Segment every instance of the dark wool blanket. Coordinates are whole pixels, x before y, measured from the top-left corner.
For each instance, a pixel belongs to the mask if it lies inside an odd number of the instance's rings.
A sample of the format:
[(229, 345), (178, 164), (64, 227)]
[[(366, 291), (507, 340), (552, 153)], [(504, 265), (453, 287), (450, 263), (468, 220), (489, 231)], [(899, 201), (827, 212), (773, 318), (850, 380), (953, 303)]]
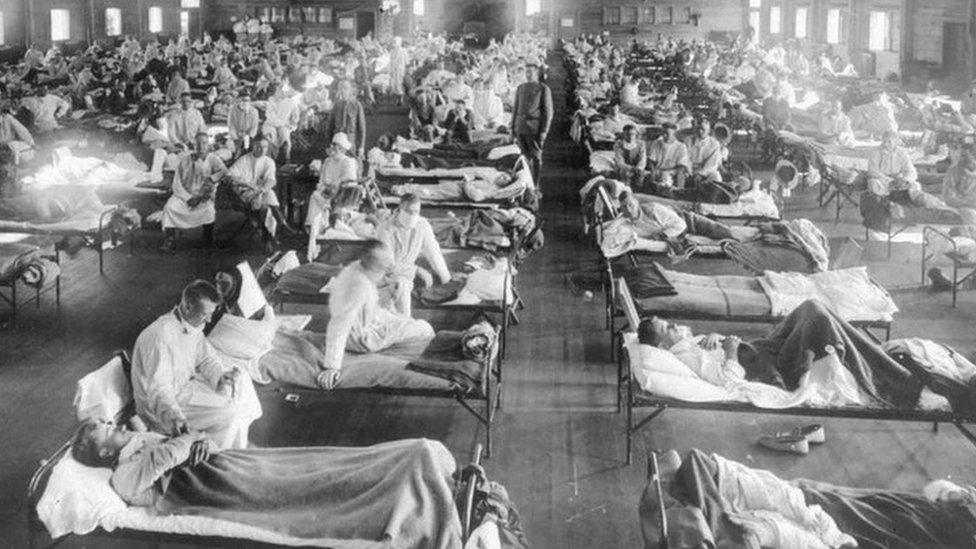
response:
[(854, 376), (862, 390), (883, 405), (912, 409), (916, 407), (924, 381), (891, 357), (863, 332), (838, 316), (819, 300), (808, 300), (800, 305), (776, 326), (768, 336), (740, 347), (739, 356), (749, 378), (780, 386), (790, 391), (797, 390), (801, 377), (807, 372), (807, 351), (813, 351), (815, 360), (824, 357), (828, 344), (836, 349), (839, 359)]
[(197, 515), (253, 526), (308, 540), (312, 545), (335, 548), (384, 548), (451, 549), (461, 547), (461, 525), (453, 500), (451, 476), (456, 468), (453, 457), (440, 443), (415, 438), (360, 448), (293, 448), (230, 450), (213, 455), (206, 463), (195, 467), (183, 466), (173, 471), (166, 493), (156, 505), (160, 512), (170, 515)]

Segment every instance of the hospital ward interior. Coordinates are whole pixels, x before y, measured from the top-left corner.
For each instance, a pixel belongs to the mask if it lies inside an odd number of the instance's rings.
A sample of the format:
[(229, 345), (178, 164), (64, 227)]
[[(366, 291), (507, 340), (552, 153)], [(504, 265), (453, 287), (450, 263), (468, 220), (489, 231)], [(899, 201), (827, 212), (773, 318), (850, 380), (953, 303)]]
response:
[(337, 549), (976, 549), (976, 0), (0, 0), (0, 427), (0, 547), (139, 549), (315, 547)]

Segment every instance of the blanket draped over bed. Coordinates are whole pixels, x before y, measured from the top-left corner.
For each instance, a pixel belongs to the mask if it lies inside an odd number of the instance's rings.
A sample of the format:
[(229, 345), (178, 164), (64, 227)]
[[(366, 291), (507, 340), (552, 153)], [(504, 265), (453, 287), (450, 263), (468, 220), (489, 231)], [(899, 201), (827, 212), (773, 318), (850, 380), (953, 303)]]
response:
[(442, 445), (426, 440), (402, 440), (361, 448), (306, 448), (252, 449), (217, 453), (203, 465), (192, 467), (185, 466), (173, 471), (166, 493), (156, 506), (163, 514), (199, 515), (260, 527), (300, 538), (374, 541), (383, 543), (358, 545), (363, 547), (432, 548), (455, 548), (461, 546), (461, 526), (453, 501), (451, 476), (455, 468), (454, 458)]
[[(865, 334), (852, 326), (821, 302), (811, 299), (803, 303), (779, 323), (767, 337), (750, 342), (749, 346), (740, 348), (740, 359), (753, 348), (758, 357), (756, 361), (744, 360), (743, 364), (747, 369), (747, 377), (767, 381), (773, 378), (781, 378), (783, 388), (793, 391), (797, 389), (809, 363), (806, 359), (808, 350), (813, 352), (815, 360), (827, 355), (827, 346), (832, 346), (865, 393), (885, 405), (910, 409), (916, 407), (924, 381), (889, 356)], [(749, 361), (755, 364), (750, 372)], [(772, 368), (776, 372), (761, 371)]]
[[(976, 533), (976, 515), (959, 503), (932, 503), (919, 495), (876, 490), (844, 488), (805, 480), (787, 482), (777, 479), (766, 471), (750, 469), (734, 462), (693, 450), (685, 457), (675, 476), (662, 483), (671, 544), (677, 548), (682, 540), (687, 543), (706, 541), (729, 549), (745, 547), (743, 533), (757, 523), (741, 519), (761, 517), (768, 529), (778, 535), (781, 541), (795, 522), (788, 519), (806, 515), (817, 517), (828, 523), (806, 524), (828, 534), (820, 539), (824, 547), (841, 540), (837, 535), (838, 531), (853, 538), (861, 549), (942, 549), (971, 547)], [(655, 547), (660, 534), (658, 515), (659, 507), (653, 486), (649, 484), (640, 501), (640, 523), (647, 547)], [(774, 544), (781, 547), (816, 547), (809, 538), (799, 545)], [(790, 497), (777, 502), (781, 495)]]

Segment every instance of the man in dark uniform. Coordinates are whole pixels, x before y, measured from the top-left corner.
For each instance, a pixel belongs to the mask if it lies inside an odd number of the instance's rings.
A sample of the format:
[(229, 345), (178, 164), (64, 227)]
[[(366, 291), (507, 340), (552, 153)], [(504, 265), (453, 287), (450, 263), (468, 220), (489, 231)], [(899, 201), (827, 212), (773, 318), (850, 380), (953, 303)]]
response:
[(542, 161), (542, 150), (553, 116), (553, 108), (551, 91), (549, 87), (539, 81), (540, 73), (540, 67), (534, 64), (528, 64), (526, 71), (527, 81), (519, 86), (516, 92), (513, 113), (512, 130), (523, 153), (529, 161), (533, 179), (537, 187), (540, 185), (539, 177)]

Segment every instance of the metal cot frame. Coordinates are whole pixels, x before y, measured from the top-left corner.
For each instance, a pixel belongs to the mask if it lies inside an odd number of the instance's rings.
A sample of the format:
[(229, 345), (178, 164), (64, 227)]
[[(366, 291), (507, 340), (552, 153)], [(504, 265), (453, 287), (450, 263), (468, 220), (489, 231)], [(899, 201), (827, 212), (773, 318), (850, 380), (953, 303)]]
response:
[[(622, 348), (618, 355), (617, 412), (621, 413), (623, 392), (626, 388), (626, 462), (629, 466), (632, 462), (633, 436), (669, 408), (694, 410), (778, 415), (877, 420), (933, 423), (933, 429), (937, 431), (939, 422), (954, 424), (970, 442), (976, 445), (976, 436), (965, 424), (976, 424), (976, 417), (954, 412), (845, 407), (829, 408), (796, 407), (781, 409), (760, 408), (751, 404), (735, 402), (711, 402), (697, 403), (653, 395), (636, 386), (636, 382), (631, 374), (630, 360)], [(625, 282), (621, 281), (618, 297), (622, 300), (628, 323), (634, 331), (639, 324), (640, 319)], [(635, 423), (635, 408), (654, 408), (648, 416)]]

